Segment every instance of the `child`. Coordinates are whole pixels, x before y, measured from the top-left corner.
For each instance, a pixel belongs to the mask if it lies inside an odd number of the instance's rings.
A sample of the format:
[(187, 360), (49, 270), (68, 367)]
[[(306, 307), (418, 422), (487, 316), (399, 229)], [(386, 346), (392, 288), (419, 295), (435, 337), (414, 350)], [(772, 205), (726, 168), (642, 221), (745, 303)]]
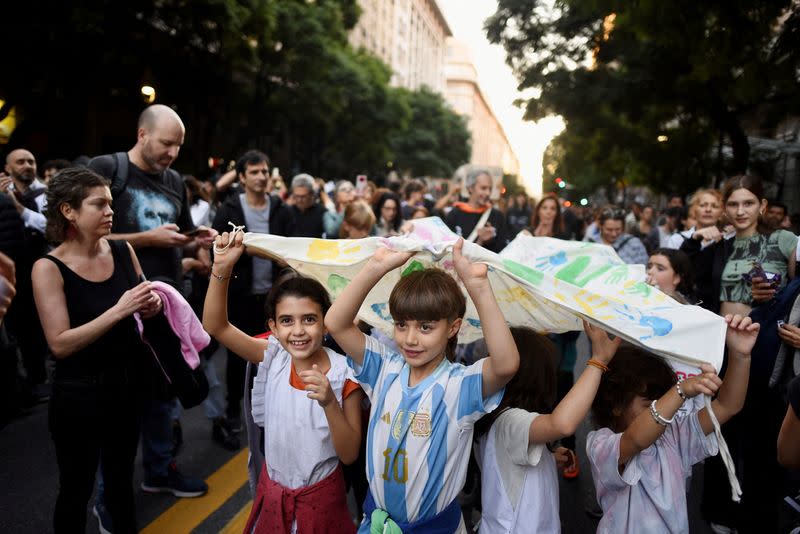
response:
[(365, 517), (358, 532), (369, 533), (372, 523), (378, 531), (395, 532), (398, 526), (403, 532), (466, 532), (456, 496), (464, 484), (475, 421), (498, 405), (505, 385), (518, 370), (519, 356), (511, 334), (491, 290), (485, 264), (472, 264), (462, 256), (463, 239), (453, 249), (454, 267), (478, 311), (490, 356), (468, 367), (452, 362), (458, 333), (466, 306), (465, 298), (454, 278), (438, 268), (415, 271), (402, 278), (393, 289), (389, 301), (389, 309), (394, 321), (394, 338), (401, 352), (394, 352), (372, 338), (367, 337), (353, 324), (356, 314), (370, 290), (388, 272), (403, 265), (413, 254), (380, 248), (336, 300), (325, 320), (330, 333), (350, 357), (349, 361), (372, 403), (367, 439), (367, 477), (371, 487), (365, 503)]
[[(482, 474), (481, 500), (482, 504), (481, 533), (511, 532), (516, 533), (558, 533), (561, 529), (559, 514), (559, 489), (555, 459), (548, 449), (548, 444), (573, 434), (588, 412), (600, 382), (603, 370), (611, 360), (620, 342), (619, 338), (612, 340), (600, 329), (584, 323), (585, 332), (591, 338), (593, 354), (581, 376), (554, 410), (556, 396), (556, 348), (549, 339), (527, 328), (512, 328), (511, 331), (520, 354), (520, 370), (508, 384), (501, 405), (475, 425), (479, 436), (476, 451)], [(558, 453), (568, 450), (560, 447)]]
[(751, 351), (759, 331), (759, 324), (739, 315), (729, 315), (724, 318), (728, 324), (727, 340), (728, 362), (724, 386), (712, 367), (706, 364), (701, 366), (701, 374), (676, 383), (675, 374), (663, 360), (633, 346), (620, 349), (604, 375), (592, 407), (595, 423), (601, 428), (590, 433), (587, 439), (587, 449), (598, 498), (604, 514), (597, 532), (649, 532), (689, 532), (685, 480), (691, 473), (691, 466), (718, 452), (717, 438), (712, 435), (713, 427), (711, 416), (705, 407), (684, 417), (673, 418), (685, 400), (701, 394), (713, 395), (720, 390), (712, 406), (720, 425), (727, 421), (740, 410), (744, 402), (748, 383)]
[[(273, 333), (267, 340), (250, 337), (231, 324), (227, 315), (227, 290), (233, 267), (243, 252), (242, 232), (217, 236), (215, 247), (217, 251), (204, 307), (203, 324), (207, 331), (230, 350), (249, 361), (260, 365), (253, 387), (253, 418), (264, 430), (264, 469), (261, 473), (246, 532), (315, 533), (320, 532), (339, 533), (354, 532), (355, 528), (347, 507), (344, 481), (339, 460), (348, 465), (357, 459), (361, 432), (360, 406), (362, 395), (343, 356), (321, 346), (325, 332), (323, 318), (331, 304), (326, 290), (317, 281), (299, 276), (277, 283), (268, 295), (266, 304), (269, 330)], [(293, 502), (295, 506), (287, 508), (283, 501)]]
[(371, 207), (364, 200), (356, 200), (346, 206), (339, 234), (339, 238), (350, 239), (356, 239), (368, 237), (371, 235), (376, 219)]

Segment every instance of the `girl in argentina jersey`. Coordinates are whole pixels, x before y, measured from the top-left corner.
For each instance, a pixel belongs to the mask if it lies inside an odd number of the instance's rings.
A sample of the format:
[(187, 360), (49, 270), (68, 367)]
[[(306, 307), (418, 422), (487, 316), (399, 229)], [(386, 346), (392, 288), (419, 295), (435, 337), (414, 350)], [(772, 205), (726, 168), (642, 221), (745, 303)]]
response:
[(367, 436), (367, 476), (370, 488), (364, 507), (365, 513), (359, 532), (368, 533), (373, 526), (379, 531), (441, 533), (466, 532), (456, 497), (464, 484), (475, 421), (499, 404), (505, 384), (517, 373), (519, 355), (511, 334), (492, 292), (485, 264), (471, 263), (462, 255), (463, 239), (453, 249), (454, 268), (477, 309), (490, 356), (468, 367), (452, 362), (458, 333), (466, 306), (464, 295), (453, 277), (437, 268), (415, 271), (403, 277), (393, 289), (388, 304), (394, 323), (394, 337), (399, 353), (360, 333), (354, 322), (357, 312), (373, 286), (388, 272), (403, 265), (413, 254), (380, 248), (335, 301), (325, 319), (326, 326), (342, 349), (350, 356), (349, 362), (372, 404)]

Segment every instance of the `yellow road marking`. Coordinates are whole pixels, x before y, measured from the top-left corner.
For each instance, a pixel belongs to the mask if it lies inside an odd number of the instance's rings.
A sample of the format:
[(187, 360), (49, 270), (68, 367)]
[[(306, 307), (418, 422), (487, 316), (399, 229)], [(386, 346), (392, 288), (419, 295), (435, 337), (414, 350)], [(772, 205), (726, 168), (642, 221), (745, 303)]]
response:
[(247, 482), (247, 469), (248, 449), (244, 449), (206, 479), (209, 489), (208, 493), (202, 497), (181, 499), (159, 516), (142, 530), (140, 534), (157, 534), (168, 533), (172, 534), (189, 533), (222, 505)]
[(253, 503), (251, 499), (232, 519), (220, 532), (219, 534), (240, 534), (244, 531)]

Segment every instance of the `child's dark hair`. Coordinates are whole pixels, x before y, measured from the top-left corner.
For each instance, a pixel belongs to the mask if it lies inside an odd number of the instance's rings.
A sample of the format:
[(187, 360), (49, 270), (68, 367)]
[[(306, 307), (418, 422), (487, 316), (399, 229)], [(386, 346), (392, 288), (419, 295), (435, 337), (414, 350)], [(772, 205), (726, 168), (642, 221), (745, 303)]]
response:
[(555, 406), (557, 395), (556, 347), (546, 336), (536, 333), (533, 329), (522, 327), (511, 327), (511, 333), (520, 354), (519, 370), (506, 385), (502, 401), (496, 409), (479, 420), (475, 425), (476, 435), (481, 435), (488, 432), (494, 422), (501, 413), (510, 408), (520, 408), (530, 412), (543, 413), (551, 413)]
[(276, 311), (278, 303), (285, 297), (289, 296), (299, 298), (307, 298), (319, 304), (321, 308), (323, 318), (332, 304), (328, 293), (324, 286), (315, 279), (303, 276), (292, 270), (288, 270), (282, 274), (273, 286), (267, 297), (265, 305), (265, 312), (267, 320), (276, 320)]
[[(402, 277), (392, 290), (389, 300), (389, 310), (393, 320), (398, 321), (410, 320), (421, 321), (437, 321), (444, 318), (451, 322), (464, 316), (466, 309), (466, 300), (460, 288), (452, 276), (440, 269), (430, 268), (410, 273)], [(454, 335), (447, 341), (446, 356), (450, 361), (454, 361), (458, 335)]]
[(593, 421), (599, 427), (607, 427), (616, 433), (625, 431), (624, 415), (628, 407), (637, 395), (649, 399), (657, 399), (664, 395), (676, 382), (675, 373), (665, 360), (642, 349), (628, 344), (623, 344), (617, 351), (613, 359), (608, 365), (609, 369), (602, 377), (598, 390), (592, 405)]
[(681, 281), (675, 289), (685, 301), (685, 303), (694, 302), (693, 287), (694, 289), (694, 281), (693, 266), (687, 254), (681, 250), (666, 248), (658, 248), (650, 254), (650, 257), (657, 255), (666, 257), (676, 275), (680, 276)]

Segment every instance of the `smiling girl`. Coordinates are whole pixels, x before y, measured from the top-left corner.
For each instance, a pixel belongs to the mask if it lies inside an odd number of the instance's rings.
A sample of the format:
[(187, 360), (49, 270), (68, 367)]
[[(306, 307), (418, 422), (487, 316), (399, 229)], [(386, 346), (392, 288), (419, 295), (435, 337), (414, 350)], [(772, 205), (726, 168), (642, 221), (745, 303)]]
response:
[[(761, 181), (755, 177), (744, 175), (729, 179), (723, 190), (723, 205), (729, 222), (733, 225), (735, 232), (733, 237), (724, 239), (716, 225), (698, 229), (680, 248), (689, 255), (693, 263), (698, 296), (703, 302), (702, 306), (721, 315), (736, 313), (745, 315), (749, 313), (753, 304), (769, 301), (778, 289), (785, 286), (787, 276), (793, 279), (795, 271), (795, 251), (797, 240), (793, 233), (780, 229), (771, 231), (762, 218), (767, 204)], [(765, 271), (781, 275), (781, 282), (774, 286), (761, 278), (755, 278), (751, 284), (742, 275), (752, 270), (754, 261), (760, 263)], [(712, 245), (702, 246), (707, 241), (714, 241)]]
[[(203, 319), (204, 328), (230, 350), (258, 366), (252, 393), (253, 418), (264, 430), (264, 468), (260, 475), (257, 492), (245, 532), (308, 533), (312, 532), (345, 533), (355, 531), (347, 506), (344, 481), (339, 461), (350, 465), (358, 456), (361, 433), (361, 393), (343, 356), (323, 347), (322, 342), (326, 332), (323, 319), (330, 305), (328, 292), (315, 280), (299, 276), (284, 280), (273, 287), (267, 298), (266, 314), (272, 335), (266, 340), (249, 337), (229, 322), (227, 311), (227, 291), (234, 265), (244, 250), (242, 232), (231, 234), (225, 233), (218, 237), (211, 281), (206, 297)], [(294, 502), (293, 510), (286, 511), (282, 504), (287, 498)]]

